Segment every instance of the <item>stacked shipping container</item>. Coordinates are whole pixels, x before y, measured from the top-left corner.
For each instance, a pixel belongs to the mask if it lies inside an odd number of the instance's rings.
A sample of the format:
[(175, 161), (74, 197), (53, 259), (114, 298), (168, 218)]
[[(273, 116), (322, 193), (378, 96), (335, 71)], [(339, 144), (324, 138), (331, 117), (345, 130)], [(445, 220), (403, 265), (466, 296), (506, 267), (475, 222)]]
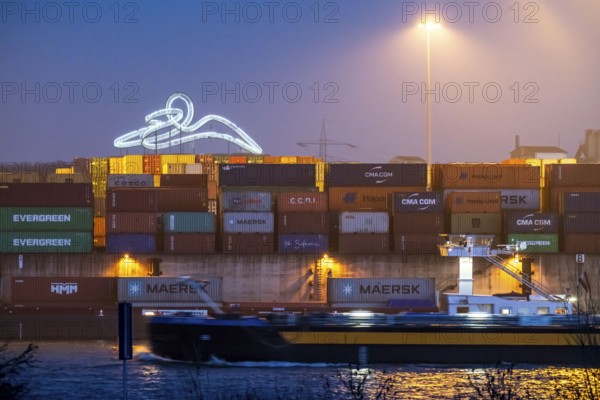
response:
[(274, 249), (274, 217), (272, 201), (272, 194), (268, 192), (223, 192), (221, 196), (222, 222), (222, 240), (223, 252), (239, 254), (252, 253), (272, 253)]
[(92, 251), (92, 235), (94, 219), (92, 186), (88, 184), (16, 183), (0, 185), (0, 252), (7, 253), (84, 253)]
[(393, 193), (392, 208), (394, 247), (395, 252), (406, 254), (417, 253), (438, 253), (439, 234), (444, 233), (444, 210), (442, 192), (420, 192), (404, 193)]
[(318, 255), (328, 250), (329, 217), (327, 211), (327, 195), (322, 192), (285, 192), (277, 194), (277, 207), (278, 249), (279, 253), (309, 253)]
[(600, 253), (600, 191), (595, 192), (565, 192), (559, 205), (563, 221), (563, 251), (570, 253)]
[(333, 240), (340, 252), (347, 253), (377, 253), (388, 252), (390, 248), (389, 211), (390, 207), (389, 200), (392, 193), (424, 190), (427, 182), (426, 172), (427, 168), (425, 164), (329, 164), (325, 178), (325, 183), (328, 188), (329, 207), (332, 221), (338, 221), (338, 225), (332, 228)]
[(528, 245), (524, 253), (558, 253), (558, 232), (559, 228), (558, 217), (557, 213), (547, 212), (521, 212), (512, 212), (504, 214), (504, 232), (506, 236), (508, 244), (514, 244), (518, 242), (524, 242)]

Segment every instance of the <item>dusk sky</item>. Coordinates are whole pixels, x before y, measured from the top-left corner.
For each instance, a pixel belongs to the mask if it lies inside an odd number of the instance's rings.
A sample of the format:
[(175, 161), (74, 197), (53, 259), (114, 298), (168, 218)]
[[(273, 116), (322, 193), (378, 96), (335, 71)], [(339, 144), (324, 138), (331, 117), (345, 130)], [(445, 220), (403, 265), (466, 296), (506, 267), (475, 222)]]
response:
[[(386, 162), (396, 155), (425, 157), (425, 104), (421, 97), (426, 67), (426, 32), (418, 26), (421, 8), (438, 9), (441, 28), (431, 32), (431, 81), (438, 92), (431, 109), (433, 162), (468, 161), (499, 161), (509, 157), (518, 133), (523, 145), (559, 145), (573, 156), (587, 129), (600, 129), (600, 23), (599, 0), (559, 1), (404, 2), (396, 0), (234, 2), (182, 0), (175, 2), (159, 1), (43, 2), (2, 2), (0, 20), (1, 131), (0, 162), (71, 160), (75, 157), (103, 157), (127, 153), (113, 147), (114, 138), (145, 126), (145, 115), (163, 108), (168, 97), (175, 92), (185, 92), (195, 102), (195, 121), (207, 114), (223, 115), (243, 129), (270, 155), (318, 155), (319, 146), (299, 147), (298, 142), (318, 142), (323, 119), (329, 139), (359, 147), (329, 146), (330, 161)], [(226, 143), (211, 139), (194, 142), (194, 153), (221, 153), (229, 151)], [(129, 154), (144, 153), (142, 147), (128, 149)], [(216, 122), (211, 129), (231, 133)], [(192, 145), (186, 144), (183, 152), (192, 152)]]

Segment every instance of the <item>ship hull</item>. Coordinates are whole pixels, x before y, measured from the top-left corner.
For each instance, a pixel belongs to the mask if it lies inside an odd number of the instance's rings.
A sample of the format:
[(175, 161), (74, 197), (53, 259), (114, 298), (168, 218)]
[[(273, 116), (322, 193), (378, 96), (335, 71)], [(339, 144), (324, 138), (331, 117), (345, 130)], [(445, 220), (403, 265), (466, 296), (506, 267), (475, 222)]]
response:
[(248, 361), (261, 362), (275, 361), (304, 363), (383, 364), (419, 363), (442, 364), (493, 364), (500, 362), (565, 365), (585, 365), (596, 364), (600, 358), (600, 347), (596, 343), (598, 334), (588, 329), (569, 327), (466, 327), (455, 326), (383, 327), (312, 326), (308, 325), (274, 326), (267, 323), (248, 323), (244, 320), (206, 323), (170, 318), (150, 322), (150, 335), (153, 352), (159, 356), (176, 360), (202, 362), (215, 358), (230, 362)]

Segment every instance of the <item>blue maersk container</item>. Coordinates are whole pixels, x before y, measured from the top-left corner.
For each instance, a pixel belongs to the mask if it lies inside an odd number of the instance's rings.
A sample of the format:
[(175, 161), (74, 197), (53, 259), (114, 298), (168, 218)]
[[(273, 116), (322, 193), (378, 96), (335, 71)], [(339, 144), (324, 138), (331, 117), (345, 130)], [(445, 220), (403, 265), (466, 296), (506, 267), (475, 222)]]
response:
[(113, 253), (121, 254), (128, 253), (137, 254), (144, 253), (152, 253), (156, 252), (156, 239), (154, 234), (106, 234), (106, 253)]
[(324, 252), (328, 250), (328, 239), (327, 235), (319, 234), (283, 234), (278, 236), (278, 249), (280, 253), (306, 253), (315, 254)]

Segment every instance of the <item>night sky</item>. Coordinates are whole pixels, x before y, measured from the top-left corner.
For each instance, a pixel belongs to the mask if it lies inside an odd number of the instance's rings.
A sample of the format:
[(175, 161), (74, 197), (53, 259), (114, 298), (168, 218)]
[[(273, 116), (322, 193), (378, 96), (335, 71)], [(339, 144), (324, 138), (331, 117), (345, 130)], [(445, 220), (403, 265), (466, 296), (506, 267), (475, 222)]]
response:
[[(112, 145), (116, 137), (145, 126), (145, 115), (162, 107), (173, 92), (184, 92), (193, 99), (196, 110), (194, 121), (207, 114), (221, 114), (241, 127), (270, 155), (318, 155), (319, 146), (299, 147), (298, 142), (318, 142), (324, 119), (328, 139), (357, 146), (328, 146), (330, 161), (386, 162), (396, 155), (425, 157), (425, 107), (420, 91), (425, 80), (426, 58), (426, 33), (418, 25), (424, 5), (432, 11), (438, 6), (441, 29), (431, 32), (431, 80), (438, 90), (432, 106), (433, 161), (498, 161), (507, 158), (519, 133), (522, 145), (559, 145), (573, 156), (587, 128), (600, 129), (600, 32), (598, 0), (561, 1), (403, 2), (396, 0), (380, 0), (238, 2), (182, 1), (2, 2), (0, 20), (1, 131), (0, 162), (71, 160), (75, 157), (101, 157), (126, 154)], [(211, 139), (184, 145), (183, 152), (204, 153), (238, 151), (235, 146)], [(215, 123), (210, 129), (230, 133)], [(129, 150), (129, 154), (144, 153), (140, 147)]]

